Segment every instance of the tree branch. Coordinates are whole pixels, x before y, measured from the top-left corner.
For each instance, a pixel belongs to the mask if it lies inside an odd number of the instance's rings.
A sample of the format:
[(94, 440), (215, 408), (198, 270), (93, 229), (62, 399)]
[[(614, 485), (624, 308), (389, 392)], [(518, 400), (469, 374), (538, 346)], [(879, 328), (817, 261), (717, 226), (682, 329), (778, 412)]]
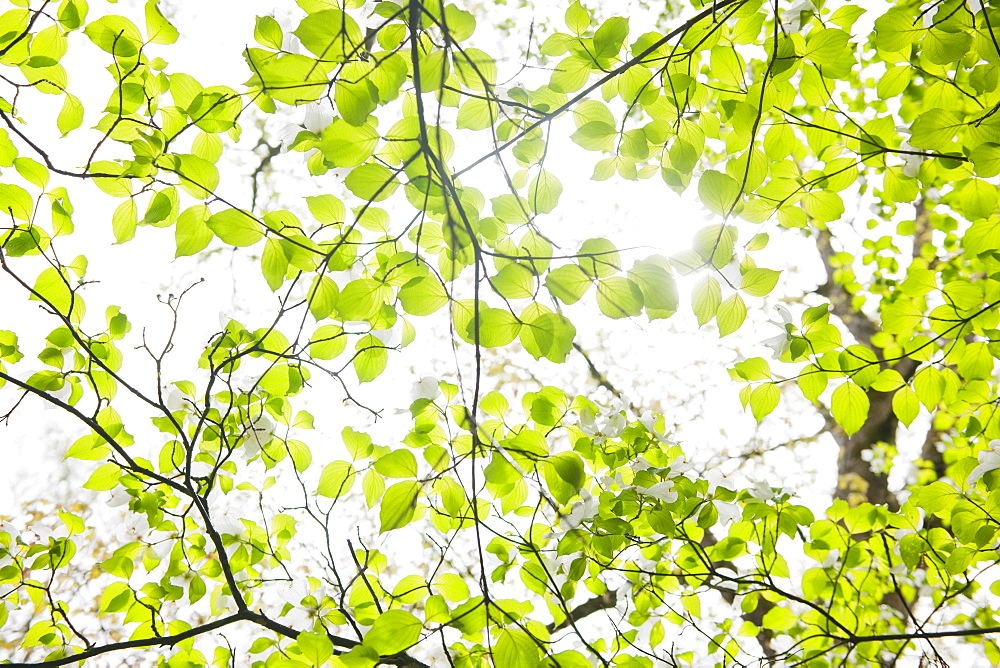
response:
[(833, 235), (826, 227), (817, 230), (816, 239), (816, 245), (826, 270), (827, 281), (816, 289), (817, 293), (827, 298), (830, 302), (833, 314), (841, 320), (860, 345), (871, 346), (872, 336), (878, 331), (876, 325), (862, 312), (852, 305), (853, 296), (844, 285), (835, 279), (835, 269), (833, 259), (837, 252), (833, 247), (832, 242)]
[(598, 611), (615, 607), (617, 603), (617, 593), (613, 590), (607, 590), (603, 595), (593, 597), (572, 609), (564, 620), (558, 623), (554, 622), (550, 623), (546, 628), (550, 633), (554, 633), (570, 626), (576, 622)]
[[(169, 647), (191, 638), (208, 633), (240, 621), (248, 621), (295, 640), (298, 636), (298, 631), (273, 620), (261, 613), (247, 610), (192, 628), (178, 634), (118, 642), (91, 648), (82, 652), (57, 659), (39, 662), (17, 663), (8, 663), (3, 665), (13, 666), (54, 668), (75, 663), (120, 650), (156, 647)], [(380, 657), (379, 664), (398, 666), (404, 668), (430, 668), (427, 664), (411, 657), (404, 652)], [(336, 647), (349, 649), (361, 644), (358, 641), (328, 634), (331, 643)]]

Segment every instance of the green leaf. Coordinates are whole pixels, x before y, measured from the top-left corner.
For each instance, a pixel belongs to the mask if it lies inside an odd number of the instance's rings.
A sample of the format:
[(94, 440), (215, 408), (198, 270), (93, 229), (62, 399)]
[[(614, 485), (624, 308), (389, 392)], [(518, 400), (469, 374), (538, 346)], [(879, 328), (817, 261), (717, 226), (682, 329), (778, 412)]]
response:
[(519, 164), (528, 165), (533, 165), (542, 161), (546, 154), (547, 143), (542, 139), (537, 137), (523, 139), (517, 142), (512, 149), (512, 155), (517, 159)]
[(354, 431), (351, 427), (346, 427), (342, 430), (341, 434), (344, 445), (355, 459), (369, 457), (373, 450), (374, 446), (369, 435), (363, 432)]
[(27, 221), (31, 221), (33, 209), (33, 199), (27, 191), (19, 186), (8, 184), (0, 184), (0, 210), (8, 216)]
[(936, 481), (928, 485), (920, 486), (914, 490), (913, 498), (916, 506), (923, 509), (929, 514), (937, 514), (952, 508), (960, 493), (950, 482)]
[[(33, 287), (34, 294), (29, 299), (37, 301), (44, 299), (61, 313), (65, 315), (70, 315), (75, 319), (83, 316), (83, 298), (73, 293), (67, 276), (55, 267), (49, 267), (40, 272)], [(69, 313), (72, 306), (73, 314)]]
[(537, 359), (544, 357), (556, 363), (562, 363), (570, 350), (576, 333), (576, 328), (568, 318), (559, 314), (551, 313), (542, 313), (528, 320), (522, 313), (522, 325), (519, 335), (521, 343), (528, 352)]
[(353, 125), (341, 119), (336, 119), (323, 130), (321, 137), (316, 146), (324, 155), (331, 164), (337, 167), (354, 167), (362, 164), (371, 157), (380, 140), (380, 136), (374, 125), (367, 123), (360, 125)]
[(145, 7), (145, 15), (147, 34), (150, 42), (161, 44), (170, 44), (175, 42), (179, 35), (177, 30), (164, 17), (160, 11), (158, 5), (159, 0), (147, 0)]
[(183, 108), (187, 108), (198, 94), (203, 90), (203, 86), (192, 76), (182, 72), (178, 72), (169, 76), (170, 92), (174, 102), (179, 106)]
[(523, 630), (517, 629), (502, 629), (494, 645), (493, 663), (496, 668), (518, 668), (538, 665), (539, 659), (539, 648), (537, 642)]
[(584, 8), (579, 1), (574, 1), (567, 9), (565, 13), (565, 22), (570, 31), (577, 35), (581, 35), (590, 27), (591, 21), (590, 13)]
[(116, 464), (108, 462), (102, 465), (96, 469), (82, 486), (83, 488), (98, 491), (107, 491), (113, 489), (118, 486), (122, 471), (121, 467)]
[(354, 168), (344, 181), (345, 186), (356, 196), (365, 201), (381, 201), (391, 196), (399, 184), (392, 171), (380, 164), (374, 163), (367, 163)]
[(770, 382), (761, 384), (754, 388), (750, 394), (749, 403), (754, 418), (759, 422), (767, 415), (771, 413), (777, 405), (780, 399), (780, 392), (776, 384)]
[(164, 221), (170, 222), (170, 217), (174, 210), (174, 205), (177, 199), (175, 190), (172, 187), (154, 194), (148, 205), (141, 224), (146, 225), (151, 225), (160, 227), (164, 226)]
[(818, 64), (823, 65), (837, 60), (849, 50), (850, 35), (842, 30), (830, 28), (811, 31), (806, 40), (806, 47), (802, 56)]
[(546, 483), (559, 503), (566, 503), (579, 492), (585, 480), (584, 463), (576, 453), (568, 452), (551, 457), (546, 460), (545, 475)]
[(350, 58), (356, 58), (364, 43), (364, 36), (356, 21), (350, 16), (338, 9), (328, 9), (308, 14), (299, 24), (294, 33), (304, 47), (310, 50), (318, 59), (342, 62)]
[(116, 15), (109, 15), (98, 18), (87, 25), (84, 32), (99, 48), (120, 58), (131, 58), (137, 55), (143, 40), (139, 29), (127, 18)]
[(478, 131), (493, 127), (498, 120), (499, 114), (499, 108), (493, 101), (475, 98), (469, 98), (461, 104), (456, 120), (456, 128)]
[(383, 476), (399, 478), (416, 477), (418, 472), (416, 459), (411, 451), (399, 449), (391, 452), (381, 457), (374, 462), (375, 470)]
[(398, 296), (403, 309), (408, 313), (414, 315), (429, 315), (437, 311), (448, 302), (448, 296), (445, 286), (436, 278), (429, 276), (421, 276), (409, 280), (399, 291)]
[(134, 595), (126, 582), (111, 582), (105, 589), (100, 598), (99, 603), (99, 612), (104, 613), (111, 613), (123, 611), (127, 609), (134, 599)]
[(981, 220), (974, 222), (962, 238), (962, 243), (965, 249), (966, 256), (974, 257), (983, 253), (1000, 249), (1000, 219)]
[(299, 104), (316, 100), (326, 92), (328, 85), (327, 70), (312, 58), (297, 54), (284, 54), (278, 55), (258, 49), (249, 48), (244, 51), (244, 57), (251, 71), (255, 72), (255, 77), (250, 81), (262, 87), (267, 94), (274, 99), (287, 104)]
[(628, 35), (629, 29), (628, 19), (621, 17), (612, 17), (605, 21), (596, 31), (594, 37), (595, 57), (602, 58), (617, 56)]
[(742, 379), (751, 381), (758, 380), (770, 380), (772, 376), (768, 362), (762, 358), (755, 357), (735, 363), (733, 370)]
[(104, 459), (110, 451), (110, 447), (105, 444), (96, 443), (94, 437), (90, 436), (85, 436), (76, 441), (65, 453), (65, 459), (73, 458), (92, 461), (97, 460)]
[(337, 305), (339, 293), (338, 286), (330, 277), (317, 274), (314, 278), (308, 294), (309, 311), (317, 321), (321, 320), (331, 315)]
[(573, 141), (585, 149), (593, 151), (611, 151), (614, 147), (615, 139), (618, 135), (617, 129), (613, 126), (602, 121), (592, 121), (581, 126), (570, 136)]
[[(312, 452), (306, 444), (300, 441), (291, 439), (287, 441), (289, 453), (296, 471), (301, 473), (309, 468), (312, 462)], [(312, 428), (301, 423), (292, 426), (297, 426), (301, 428)]]
[(670, 317), (676, 312), (679, 302), (677, 287), (673, 277), (670, 272), (669, 261), (661, 256), (652, 256), (645, 260), (636, 262), (628, 272), (628, 278), (637, 284), (642, 292), (644, 306), (647, 316), (651, 320)]
[(702, 202), (709, 210), (718, 215), (724, 216), (728, 215), (734, 206), (741, 191), (739, 183), (731, 177), (715, 170), (706, 170), (699, 179), (698, 190), (699, 196)]
[(287, 257), (280, 242), (276, 239), (266, 239), (264, 249), (261, 256), (261, 265), (262, 273), (270, 289), (274, 291), (283, 285), (285, 276), (289, 265)]
[(135, 201), (131, 198), (122, 202), (116, 209), (112, 217), (112, 227), (116, 243), (123, 243), (132, 239), (134, 236), (137, 224), (137, 215)]
[(763, 297), (770, 293), (774, 288), (780, 275), (780, 271), (762, 268), (752, 268), (745, 273), (742, 278), (740, 288), (743, 291), (753, 296), (759, 297)]
[(901, 296), (893, 302), (884, 305), (881, 315), (882, 327), (886, 332), (896, 334), (909, 334), (920, 330), (924, 315), (922, 311), (910, 300)]
[(248, 212), (237, 209), (226, 209), (211, 216), (206, 222), (207, 227), (223, 242), (237, 247), (243, 247), (253, 245), (263, 237), (262, 225)]
[(461, 602), (467, 600), (470, 596), (469, 586), (462, 577), (454, 573), (442, 573), (434, 579), (433, 588), (438, 591), (448, 600), (454, 602)]
[(729, 264), (733, 258), (733, 253), (737, 239), (737, 231), (733, 225), (716, 224), (703, 228), (696, 233), (693, 244), (693, 249), (703, 260), (716, 268), (721, 269)]
[(941, 400), (945, 389), (945, 382), (940, 370), (932, 366), (926, 366), (915, 374), (912, 381), (914, 390), (918, 399), (926, 407), (928, 411), (934, 411)]
[(175, 257), (192, 255), (204, 249), (213, 237), (212, 230), (208, 227), (207, 222), (211, 217), (211, 213), (208, 207), (203, 205), (196, 205), (190, 207), (181, 213), (175, 226), (175, 238), (176, 248)]
[(866, 390), (879, 374), (879, 359), (875, 352), (866, 346), (856, 345), (850, 345), (839, 356), (839, 363), (842, 371), (855, 383)]
[(839, 219), (845, 211), (843, 200), (837, 193), (826, 191), (815, 191), (806, 194), (803, 198), (802, 204), (808, 216), (817, 222), (831, 222)]
[(341, 461), (335, 461), (326, 465), (322, 471), (316, 493), (319, 495), (335, 499), (349, 492), (353, 487), (356, 477), (356, 470), (351, 462)]
[(497, 79), (497, 73), (496, 60), (489, 54), (479, 49), (472, 47), (464, 47), (461, 54), (456, 54), (454, 60), (455, 72), (463, 84), (474, 90), (482, 92), (492, 91)]
[(223, 86), (212, 86), (199, 91), (188, 105), (187, 112), (194, 121), (196, 126), (207, 133), (225, 132), (233, 128), (242, 110), (242, 103), (239, 96), (233, 89)]
[(357, 279), (344, 286), (336, 302), (338, 315), (341, 320), (348, 321), (367, 321), (373, 318), (379, 311), (384, 302), (382, 298), (382, 290), (380, 284), (371, 279)]
[(580, 300), (590, 287), (592, 280), (579, 265), (571, 264), (559, 267), (548, 272), (545, 278), (545, 286), (553, 296), (566, 304), (573, 304)]
[(367, 506), (372, 509), (381, 498), (385, 489), (385, 479), (373, 469), (370, 469), (363, 478), (362, 482), (362, 486)]
[(332, 642), (326, 634), (313, 633), (309, 632), (300, 632), (297, 637), (296, 644), (303, 657), (307, 659), (311, 665), (318, 666), (322, 665), (332, 656), (334, 651)]
[(528, 186), (527, 198), (532, 210), (537, 213), (550, 213), (557, 205), (563, 189), (558, 177), (547, 171), (541, 169)]
[(918, 181), (914, 178), (906, 176), (900, 167), (890, 167), (886, 169), (883, 181), (884, 188), (883, 193), (884, 197), (887, 201), (898, 202), (909, 202), (916, 198), (919, 186)]
[(58, 16), (59, 22), (68, 30), (75, 30), (82, 25), (87, 15), (88, 7), (86, 0), (63, 0), (59, 7)]
[[(513, 314), (506, 310), (494, 308), (485, 308), (480, 310), (479, 319), (478, 343), (484, 347), (490, 348), (505, 346), (511, 343), (518, 335), (521, 330), (521, 324)], [(475, 322), (470, 320), (463, 338), (472, 343), (476, 343), (476, 334), (474, 330)]]
[(987, 344), (981, 341), (973, 341), (966, 345), (958, 361), (958, 370), (962, 377), (968, 380), (985, 380), (992, 378), (995, 360), (988, 348)]
[(776, 606), (769, 609), (765, 614), (762, 621), (762, 628), (773, 630), (779, 633), (790, 629), (799, 622), (798, 614), (786, 608)]
[(84, 113), (84, 109), (82, 104), (78, 98), (67, 92), (64, 96), (63, 104), (57, 118), (57, 127), (62, 136), (66, 136), (68, 133), (77, 128), (82, 124)]
[(336, 325), (323, 325), (315, 331), (310, 339), (309, 348), (310, 355), (316, 359), (329, 360), (334, 358), (340, 354), (345, 350), (347, 337), (340, 326)]
[(638, 316), (642, 312), (643, 304), (643, 294), (638, 285), (632, 280), (622, 277), (613, 277), (599, 280), (597, 284), (597, 300), (599, 308), (604, 315), (615, 319)]
[(581, 246), (577, 254), (579, 256), (578, 263), (585, 273), (589, 276), (599, 278), (607, 278), (619, 272), (621, 268), (620, 256), (614, 244), (605, 238), (593, 238), (585, 241)]
[(954, 32), (941, 30), (932, 27), (927, 32), (922, 42), (923, 54), (929, 61), (938, 65), (945, 65), (961, 59), (967, 54), (972, 44), (972, 36), (963, 30)]
[(283, 33), (279, 24), (272, 16), (257, 16), (255, 22), (254, 37), (260, 44), (277, 50), (281, 48), (283, 40)]
[(353, 360), (353, 366), (360, 382), (369, 382), (381, 375), (388, 363), (388, 352), (381, 340), (372, 335), (367, 335), (359, 340), (356, 345), (356, 354)]
[(346, 214), (346, 210), (342, 201), (333, 195), (323, 194), (324, 195), (306, 197), (305, 199), (310, 212), (318, 222), (326, 224), (332, 224), (344, 222)]
[(44, 190), (49, 180), (49, 171), (45, 166), (30, 158), (23, 157), (19, 157), (14, 160), (14, 165), (17, 171), (21, 176), (34, 185)]
[(528, 299), (534, 297), (537, 287), (536, 277), (533, 271), (524, 265), (516, 263), (508, 263), (495, 276), (490, 279), (490, 284), (497, 293), (508, 299)]
[(211, 197), (219, 182), (219, 172), (215, 165), (204, 159), (192, 154), (174, 155), (174, 170), (180, 178), (180, 187), (192, 197), (203, 199)]
[(766, 155), (773, 160), (779, 160), (787, 157), (794, 148), (797, 142), (795, 134), (791, 126), (786, 124), (781, 124), (770, 127), (765, 134), (763, 144)]
[(733, 294), (722, 302), (718, 308), (716, 316), (720, 337), (725, 336), (735, 331), (742, 325), (746, 318), (747, 313), (747, 309), (742, 297), (738, 294)]
[(910, 425), (919, 413), (919, 403), (916, 393), (907, 386), (903, 386), (896, 390), (893, 396), (892, 401), (893, 411), (897, 418), (907, 426)]
[(1000, 174), (1000, 144), (991, 142), (986, 142), (975, 147), (971, 152), (970, 157), (975, 167), (976, 175), (982, 178), (988, 178)]
[(881, 99), (888, 99), (896, 96), (903, 92), (912, 80), (913, 71), (910, 67), (904, 66), (899, 66), (888, 68), (883, 76), (879, 79), (876, 90)]
[(989, 217), (997, 211), (998, 196), (997, 187), (980, 179), (970, 179), (962, 190), (960, 197), (960, 210), (970, 221)]
[(876, 36), (875, 44), (879, 49), (892, 52), (907, 50), (923, 29), (919, 22), (915, 21), (912, 13), (900, 8), (894, 8), (875, 21)]
[(529, 219), (527, 202), (522, 198), (518, 196), (510, 194), (505, 194), (492, 199), (492, 210), (495, 217), (508, 224), (513, 224), (526, 223)]
[(715, 317), (722, 301), (721, 296), (721, 286), (713, 276), (704, 276), (695, 287), (692, 294), (692, 308), (700, 326), (705, 324)]
[(584, 86), (590, 78), (591, 70), (591, 59), (575, 56), (568, 56), (555, 65), (550, 81), (550, 86), (555, 90), (562, 93), (570, 93), (578, 90)]
[(403, 481), (395, 484), (387, 489), (381, 500), (380, 509), (380, 534), (400, 528), (408, 524), (413, 520), (417, 506), (417, 501), (421, 492), (420, 482), (412, 481)]
[(867, 419), (870, 403), (867, 395), (863, 389), (853, 382), (848, 381), (835, 388), (831, 398), (831, 410), (834, 417), (849, 435), (856, 433), (863, 425)]
[(819, 396), (826, 388), (828, 381), (827, 373), (814, 365), (810, 364), (804, 367), (797, 378), (797, 383), (804, 396), (813, 403), (817, 402)]
[(439, 91), (444, 83), (448, 78), (450, 71), (450, 60), (447, 53), (439, 48), (420, 55), (417, 64), (417, 69), (419, 76), (419, 92), (423, 93)]
[(344, 66), (342, 76), (338, 78), (334, 90), (334, 99), (337, 108), (344, 120), (353, 125), (361, 125), (367, 122), (370, 115), (374, 112), (378, 105), (380, 95), (377, 87), (371, 79), (368, 64), (364, 62), (353, 62)]
[[(406, 650), (418, 642), (422, 628), (421, 622), (411, 613), (403, 610), (387, 610), (376, 618), (372, 627), (364, 636), (363, 641), (364, 646), (371, 648), (381, 656), (389, 656)], [(389, 488), (388, 497), (393, 488)]]
[(882, 392), (891, 392), (905, 385), (905, 381), (896, 369), (889, 368), (880, 371), (877, 378), (870, 386), (871, 389)]
[(952, 140), (958, 128), (962, 125), (952, 112), (942, 109), (931, 109), (918, 116), (911, 126), (910, 144), (916, 147), (939, 151), (943, 151)]

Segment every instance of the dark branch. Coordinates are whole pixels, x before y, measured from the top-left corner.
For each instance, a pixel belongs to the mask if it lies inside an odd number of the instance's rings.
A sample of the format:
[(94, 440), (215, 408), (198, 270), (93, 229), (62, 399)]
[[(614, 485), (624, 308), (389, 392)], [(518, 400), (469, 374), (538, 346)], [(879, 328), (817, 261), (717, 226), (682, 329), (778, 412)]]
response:
[(614, 608), (617, 603), (617, 593), (613, 590), (609, 590), (600, 596), (595, 596), (571, 610), (566, 618), (559, 623), (553, 622), (546, 627), (550, 633), (554, 633), (568, 627), (590, 615), (605, 609)]

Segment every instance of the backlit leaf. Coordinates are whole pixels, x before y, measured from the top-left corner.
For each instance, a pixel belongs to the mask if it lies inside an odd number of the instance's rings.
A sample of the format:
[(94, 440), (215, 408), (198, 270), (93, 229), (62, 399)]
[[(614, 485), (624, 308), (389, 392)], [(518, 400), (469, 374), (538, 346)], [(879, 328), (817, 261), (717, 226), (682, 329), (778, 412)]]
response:
[(241, 247), (253, 245), (263, 237), (262, 225), (247, 212), (235, 209), (226, 209), (212, 215), (205, 223), (210, 230), (222, 241), (233, 246)]
[(849, 435), (856, 433), (867, 420), (870, 403), (865, 391), (855, 383), (849, 381), (842, 384), (835, 389), (831, 398), (831, 410), (834, 417)]

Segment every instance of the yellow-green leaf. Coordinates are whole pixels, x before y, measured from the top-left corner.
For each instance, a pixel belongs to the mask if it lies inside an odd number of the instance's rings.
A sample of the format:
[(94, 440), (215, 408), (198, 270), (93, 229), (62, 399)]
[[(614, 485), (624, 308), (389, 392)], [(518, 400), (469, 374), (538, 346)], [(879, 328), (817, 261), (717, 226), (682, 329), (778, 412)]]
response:
[(861, 387), (850, 381), (846, 381), (834, 390), (831, 400), (831, 410), (834, 417), (849, 435), (856, 433), (867, 420), (870, 403), (866, 393)]

